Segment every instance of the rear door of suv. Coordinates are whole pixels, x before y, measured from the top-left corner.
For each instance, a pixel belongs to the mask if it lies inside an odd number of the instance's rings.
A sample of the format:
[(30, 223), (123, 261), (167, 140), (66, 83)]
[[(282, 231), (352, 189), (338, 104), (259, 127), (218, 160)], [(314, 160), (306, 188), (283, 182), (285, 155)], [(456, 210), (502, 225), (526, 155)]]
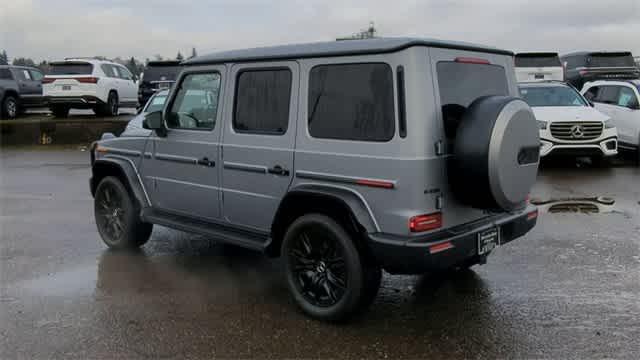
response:
[(255, 64), (237, 64), (231, 68), (229, 92), (235, 94), (227, 97), (223, 135), (223, 160), (222, 183), (223, 209), (225, 219), (234, 225), (262, 231), (270, 229), (275, 213), (291, 182), (293, 174), (293, 154), (296, 130), (296, 117), (298, 105), (299, 69), (297, 62), (287, 61)]
[(482, 96), (497, 95), (519, 96), (514, 76), (512, 57), (504, 55), (434, 48), (430, 49), (432, 74), (436, 93), (436, 105), (437, 117), (442, 128), (441, 132), (442, 136), (438, 146), (438, 154), (441, 160), (440, 165), (442, 180), (439, 186), (444, 197), (443, 202), (443, 228), (468, 223), (492, 215), (484, 210), (474, 209), (460, 203), (451, 189), (448, 171), (449, 162), (453, 159), (456, 134), (457, 127), (466, 108), (476, 99)]

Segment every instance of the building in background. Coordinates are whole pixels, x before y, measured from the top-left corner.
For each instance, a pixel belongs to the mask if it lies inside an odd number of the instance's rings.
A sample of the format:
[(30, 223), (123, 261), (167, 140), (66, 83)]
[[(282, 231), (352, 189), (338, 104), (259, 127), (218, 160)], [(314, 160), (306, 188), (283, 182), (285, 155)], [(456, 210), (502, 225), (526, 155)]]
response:
[(347, 37), (336, 38), (336, 41), (354, 40), (367, 39), (375, 38), (377, 30), (375, 29), (374, 22), (370, 22), (368, 28), (364, 29), (359, 32)]

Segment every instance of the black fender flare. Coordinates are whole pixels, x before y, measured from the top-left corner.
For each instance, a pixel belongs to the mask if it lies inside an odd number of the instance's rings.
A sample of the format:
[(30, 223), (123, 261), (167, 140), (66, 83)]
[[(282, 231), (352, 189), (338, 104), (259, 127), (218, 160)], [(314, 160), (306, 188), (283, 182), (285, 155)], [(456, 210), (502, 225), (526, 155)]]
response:
[(366, 201), (362, 196), (352, 189), (340, 186), (320, 184), (301, 184), (290, 189), (285, 197), (281, 202), (280, 207), (276, 214), (276, 219), (282, 208), (282, 204), (286, 203), (287, 198), (294, 196), (305, 195), (329, 197), (342, 203), (348, 207), (358, 223), (365, 229), (367, 233), (373, 233), (381, 231), (379, 226), (371, 209)]
[(125, 157), (108, 156), (94, 160), (92, 166), (92, 176), (90, 180), (90, 190), (93, 197), (97, 187), (101, 179), (107, 176), (118, 176), (128, 188), (136, 199), (141, 208), (148, 207), (151, 203), (148, 195), (133, 161)]

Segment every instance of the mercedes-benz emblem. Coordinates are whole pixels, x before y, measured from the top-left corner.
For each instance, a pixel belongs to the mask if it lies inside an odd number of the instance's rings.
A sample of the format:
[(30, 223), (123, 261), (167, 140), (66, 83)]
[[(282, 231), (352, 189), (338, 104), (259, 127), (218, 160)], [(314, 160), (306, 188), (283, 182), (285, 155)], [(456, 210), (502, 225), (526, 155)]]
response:
[(584, 130), (582, 126), (580, 125), (576, 125), (571, 128), (571, 136), (574, 138), (582, 138), (584, 135)]

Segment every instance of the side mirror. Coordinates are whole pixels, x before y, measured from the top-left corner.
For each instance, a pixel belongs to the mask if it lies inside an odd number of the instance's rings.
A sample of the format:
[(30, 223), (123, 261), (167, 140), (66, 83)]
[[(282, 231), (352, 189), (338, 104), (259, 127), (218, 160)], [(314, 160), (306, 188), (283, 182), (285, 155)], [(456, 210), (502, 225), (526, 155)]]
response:
[(147, 113), (143, 121), (143, 128), (147, 129), (154, 130), (158, 136), (165, 137), (167, 133), (163, 120), (162, 111), (157, 111), (155, 112)]

